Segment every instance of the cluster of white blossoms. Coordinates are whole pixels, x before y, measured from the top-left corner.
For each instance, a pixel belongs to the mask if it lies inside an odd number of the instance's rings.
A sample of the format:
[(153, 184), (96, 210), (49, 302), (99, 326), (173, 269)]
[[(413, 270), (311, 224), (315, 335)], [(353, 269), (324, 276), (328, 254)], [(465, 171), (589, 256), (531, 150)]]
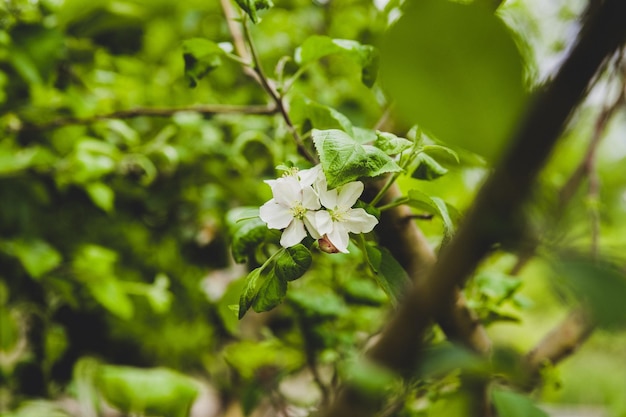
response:
[(366, 233), (371, 231), (378, 222), (377, 218), (369, 214), (362, 208), (352, 208), (364, 190), (363, 182), (358, 181), (350, 182), (331, 190), (327, 189), (327, 181), (320, 165), (306, 170), (291, 169), (278, 179), (264, 181), (272, 188), (273, 198), (260, 207), (260, 218), (272, 229), (284, 229), (280, 241), (281, 246), (287, 248), (299, 243), (309, 234), (318, 241), (321, 249), (327, 253), (348, 252), (349, 233)]

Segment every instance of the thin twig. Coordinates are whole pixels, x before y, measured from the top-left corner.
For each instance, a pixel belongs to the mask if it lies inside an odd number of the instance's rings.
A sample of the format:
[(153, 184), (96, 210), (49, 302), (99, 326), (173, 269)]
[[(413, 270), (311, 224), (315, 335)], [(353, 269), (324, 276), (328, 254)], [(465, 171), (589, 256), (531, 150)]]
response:
[(598, 147), (600, 143), (607, 125), (611, 118), (615, 113), (626, 101), (626, 93), (623, 85), (621, 91), (616, 100), (602, 111), (596, 122), (591, 140), (585, 153), (585, 157), (577, 167), (561, 189), (559, 193), (559, 203), (561, 209), (569, 202), (589, 171), (589, 168), (595, 156)]
[(589, 336), (593, 329), (593, 323), (586, 312), (582, 309), (575, 309), (567, 317), (552, 330), (526, 355), (525, 359), (527, 366), (528, 378), (526, 389), (531, 390), (534, 388), (541, 369), (546, 363), (555, 364), (574, 353), (578, 348)]
[(274, 106), (262, 105), (247, 105), (243, 106), (233, 105), (203, 105), (182, 107), (166, 108), (138, 108), (126, 110), (120, 110), (109, 113), (87, 117), (66, 117), (39, 124), (24, 124), (16, 130), (45, 130), (58, 128), (71, 125), (86, 125), (105, 120), (120, 119), (128, 119), (140, 117), (170, 117), (177, 113), (186, 112), (193, 112), (208, 116), (220, 114), (248, 114), (269, 115), (277, 113), (278, 109)]
[[(250, 66), (244, 66), (244, 71), (258, 83), (268, 94), (275, 104), (278, 113), (280, 113), (290, 133), (293, 137), (300, 155), (312, 163), (317, 163), (317, 158), (309, 152), (305, 146), (301, 137), (298, 133), (289, 115), (282, 97), (278, 92), (270, 80), (265, 74), (248, 27), (246, 16), (244, 16), (240, 19), (236, 18), (235, 13), (229, 0), (221, 0), (222, 7), (228, 23), (228, 27), (237, 52), (242, 59), (250, 63)], [(236, 24), (236, 20), (241, 20), (241, 25)]]
[(221, 4), (226, 20), (228, 28), (232, 38), (237, 55), (248, 64), (243, 67), (246, 74), (254, 79), (258, 82), (260, 82), (256, 73), (252, 68), (252, 59), (249, 51), (246, 45), (246, 42), (237, 20), (241, 20), (236, 14), (232, 6), (231, 0), (221, 0)]
[(275, 103), (278, 110), (282, 116), (288, 129), (292, 135), (296, 143), (299, 153), (311, 163), (316, 163), (318, 159), (307, 150), (288, 113), (282, 97), (277, 91), (275, 87), (270, 80), (265, 74), (255, 46), (252, 38), (250, 34), (245, 17), (242, 24), (244, 36), (250, 48), (250, 52), (253, 63), (253, 68), (257, 75), (260, 84), (270, 96)]

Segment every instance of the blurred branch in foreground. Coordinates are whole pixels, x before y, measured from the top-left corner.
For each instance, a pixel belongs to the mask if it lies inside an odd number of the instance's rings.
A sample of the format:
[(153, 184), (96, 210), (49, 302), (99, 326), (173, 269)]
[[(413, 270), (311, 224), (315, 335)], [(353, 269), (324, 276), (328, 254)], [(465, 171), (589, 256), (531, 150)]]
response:
[[(626, 35), (626, 28), (623, 24), (623, 17), (626, 13), (626, 3), (618, 0), (604, 2), (599, 10), (585, 23), (576, 45), (554, 79), (536, 99), (514, 138), (510, 149), (483, 187), (457, 234), (445, 249), (424, 282), (413, 287), (370, 353), (373, 360), (397, 372), (406, 373), (418, 364), (417, 354), (420, 350), (424, 334), (432, 319), (445, 322), (455, 300), (455, 288), (463, 283), (489, 251), (493, 244), (506, 237), (507, 229), (494, 227), (493, 222), (503, 226), (509, 224), (524, 202), (539, 171), (547, 159), (570, 116), (587, 91), (590, 82), (606, 60), (622, 43)], [(376, 410), (363, 399), (356, 390), (347, 387), (337, 397), (334, 403), (321, 414), (327, 417), (371, 416)]]

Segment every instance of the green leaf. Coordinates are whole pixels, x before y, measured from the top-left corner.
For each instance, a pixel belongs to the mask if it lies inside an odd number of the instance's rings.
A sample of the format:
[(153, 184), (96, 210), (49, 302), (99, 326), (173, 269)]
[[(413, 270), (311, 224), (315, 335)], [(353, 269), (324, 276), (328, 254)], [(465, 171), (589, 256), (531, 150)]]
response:
[(261, 278), (261, 274), (263, 271), (263, 266), (255, 269), (248, 274), (245, 280), (244, 288), (240, 296), (239, 303), (238, 318), (242, 319), (245, 314), (249, 309), (252, 305), (256, 297), (258, 292), (259, 282)]
[(387, 391), (398, 381), (399, 377), (391, 370), (364, 357), (355, 357), (344, 362), (340, 370), (341, 375), (349, 382), (351, 386), (357, 389), (361, 394), (376, 398), (381, 398), (385, 396)]
[(260, 243), (264, 241), (268, 233), (267, 225), (259, 218), (257, 217), (250, 219), (242, 220), (232, 236), (232, 244), (231, 248), (234, 260), (239, 263), (245, 262), (252, 250), (257, 247)]
[(103, 210), (108, 213), (112, 212), (114, 207), (114, 191), (108, 186), (103, 183), (99, 182), (94, 182), (96, 183), (91, 183), (85, 186), (85, 190), (86, 190), (90, 198), (94, 204)]
[(444, 228), (444, 239), (449, 239), (454, 233), (455, 228), (454, 223), (450, 214), (450, 208), (441, 198), (429, 196), (417, 190), (409, 190), (408, 195), (409, 201), (406, 203), (411, 206), (428, 212), (437, 215), (442, 219)]
[(320, 157), (322, 167), (328, 181), (328, 188), (334, 188), (362, 177), (374, 177), (385, 173), (402, 171), (400, 167), (386, 154), (376, 147), (369, 145), (362, 145), (344, 132), (334, 129), (329, 130), (313, 130), (313, 141)]
[(304, 353), (299, 349), (288, 346), (282, 343), (277, 339), (265, 339), (267, 340), (257, 341), (248, 340), (232, 343), (225, 347), (223, 352), (223, 356), (227, 363), (235, 369), (242, 378), (248, 380), (254, 377), (260, 370), (273, 368), (287, 371), (291, 371), (299, 368), (304, 362)]
[(377, 136), (376, 131), (369, 129), (359, 127), (355, 126), (353, 129), (353, 139), (357, 141), (358, 143), (363, 144), (374, 144), (376, 140)]
[(121, 318), (126, 320), (130, 320), (134, 313), (134, 308), (131, 300), (125, 291), (123, 286), (118, 280), (113, 277), (102, 277), (87, 281), (86, 285), (89, 291), (96, 300), (104, 307), (112, 313)]
[(445, 166), (449, 166), (458, 165), (460, 161), (458, 154), (453, 150), (447, 147), (439, 145), (424, 145), (420, 150), (424, 152), (441, 164)]
[(349, 135), (353, 135), (353, 129), (352, 124), (346, 116), (332, 108), (311, 100), (301, 95), (297, 95), (290, 103), (290, 114), (294, 123), (303, 127), (309, 125), (313, 128), (320, 129), (339, 129), (344, 131)]
[(273, 272), (276, 270), (271, 270), (268, 274), (264, 276), (256, 295), (252, 303), (252, 308), (257, 312), (263, 312), (268, 311), (276, 307), (284, 300), (287, 292), (287, 281), (280, 278)]
[(381, 70), (382, 81), (402, 117), (410, 124), (417, 124), (423, 129), (434, 134), (440, 140), (466, 148), (493, 161), (499, 155), (516, 126), (526, 104), (526, 94), (523, 82), (523, 62), (511, 33), (503, 22), (489, 10), (478, 5), (438, 0), (422, 0), (410, 4), (401, 18), (391, 27), (382, 43)]
[(196, 87), (199, 80), (218, 67), (222, 65), (222, 58), (224, 51), (215, 43), (206, 39), (200, 38), (194, 38), (183, 41), (183, 57), (185, 65), (185, 75), (191, 88)]
[(407, 273), (388, 250), (383, 247), (377, 247), (370, 245), (366, 245), (367, 256), (371, 264), (375, 269), (374, 276), (379, 285), (395, 306), (403, 296), (410, 281), (410, 279)]
[(498, 415), (509, 417), (548, 417), (547, 413), (540, 409), (533, 403), (531, 399), (524, 395), (501, 389), (493, 389), (491, 392), (492, 398)]
[(199, 392), (198, 384), (192, 379), (184, 375), (169, 369), (161, 368), (144, 369), (124, 366), (102, 365), (97, 367), (96, 383), (98, 389), (108, 403), (125, 413), (173, 417), (187, 417), (192, 406)]
[(446, 174), (448, 170), (442, 166), (435, 160), (425, 153), (421, 152), (416, 156), (417, 165), (416, 170), (412, 173), (411, 177), (421, 180), (434, 180)]
[(117, 252), (98, 245), (86, 244), (79, 248), (73, 262), (73, 267), (76, 274), (84, 280), (88, 280), (94, 276), (101, 276), (114, 275), (114, 266), (118, 258)]
[(478, 370), (488, 364), (486, 360), (480, 357), (475, 353), (461, 346), (446, 342), (430, 346), (423, 351), (424, 359), (419, 369), (419, 373), (420, 377), (425, 378), (439, 377), (455, 370), (461, 369), (464, 370)]
[(258, 15), (258, 10), (268, 9), (273, 6), (272, 0), (236, 0), (237, 3), (244, 12), (249, 16), (253, 23), (257, 23), (261, 21)]
[(497, 303), (501, 302), (512, 297), (521, 286), (523, 282), (519, 279), (496, 271), (481, 271), (476, 277), (474, 281), (481, 293)]
[(582, 258), (574, 258), (560, 261), (554, 268), (559, 275), (557, 283), (570, 290), (577, 300), (581, 301), (589, 307), (593, 318), (599, 326), (610, 329), (626, 327), (626, 309), (624, 309), (624, 301), (626, 297), (626, 275), (620, 267), (604, 260), (594, 260)]
[(346, 299), (352, 303), (375, 306), (379, 306), (384, 304), (388, 298), (380, 287), (379, 285), (370, 280), (360, 279), (351, 279), (344, 283), (342, 287)]
[(413, 146), (413, 142), (407, 139), (399, 137), (391, 133), (385, 132), (376, 131), (376, 137), (375, 146), (382, 150), (384, 152), (389, 155), (395, 155), (409, 149)]
[(323, 320), (334, 319), (343, 315), (349, 311), (344, 300), (329, 288), (306, 287), (306, 288), (301, 287), (289, 292), (288, 299), (295, 308), (308, 319), (319, 320)]
[(4, 146), (0, 146), (0, 176), (8, 175), (12, 175), (20, 171), (30, 168), (35, 162), (37, 157), (41, 152), (42, 148), (36, 146), (32, 147), (16, 148), (17, 147), (2, 145)]
[(294, 280), (301, 277), (309, 268), (312, 262), (312, 257), (310, 251), (303, 244), (298, 244), (294, 246), (287, 248), (276, 257), (274, 270), (277, 277), (285, 282)]
[(379, 64), (379, 55), (377, 49), (369, 45), (364, 45), (354, 40), (338, 39), (333, 39), (326, 36), (315, 35), (306, 39), (302, 46), (297, 49), (295, 53), (295, 59), (298, 64), (303, 65), (329, 55), (338, 53), (346, 56), (355, 61), (362, 69), (361, 80), (366, 86), (371, 87), (375, 82), (377, 77)]
[(152, 309), (157, 313), (164, 313), (168, 311), (173, 299), (173, 295), (168, 289), (170, 280), (167, 275), (160, 273), (156, 276), (153, 285), (150, 285), (148, 290), (145, 295)]
[(60, 265), (62, 258), (61, 254), (54, 248), (46, 242), (42, 240), (37, 239), (35, 240), (19, 240), (11, 242), (7, 245), (6, 251), (18, 258), (30, 276), (36, 279), (40, 278), (45, 274)]
[(115, 264), (118, 258), (118, 253), (102, 246), (88, 244), (80, 247), (72, 263), (74, 272), (81, 283), (85, 285), (93, 297), (104, 307), (112, 313), (125, 320), (131, 319), (134, 313), (134, 308), (132, 302), (126, 292), (122, 283), (117, 280), (115, 272)]
[(18, 343), (20, 339), (20, 326), (15, 316), (12, 315), (10, 310), (2, 306), (0, 309), (0, 349), (4, 352), (10, 352)]

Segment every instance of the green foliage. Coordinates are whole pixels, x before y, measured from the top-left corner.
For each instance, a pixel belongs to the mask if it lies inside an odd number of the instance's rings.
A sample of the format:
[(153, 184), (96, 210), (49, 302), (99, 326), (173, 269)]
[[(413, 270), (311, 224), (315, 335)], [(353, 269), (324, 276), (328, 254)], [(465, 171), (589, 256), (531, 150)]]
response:
[(378, 73), (379, 60), (378, 51), (373, 47), (369, 45), (363, 45), (357, 41), (344, 39), (333, 39), (329, 37), (316, 35), (308, 38), (295, 52), (295, 59), (298, 64), (305, 65), (324, 57), (333, 54), (343, 54), (356, 62), (361, 68), (361, 77), (362, 81), (366, 86), (371, 87), (376, 80)]
[(610, 329), (623, 328), (626, 321), (626, 313), (623, 308), (623, 301), (626, 296), (626, 276), (621, 268), (610, 262), (603, 260), (594, 260), (579, 257), (563, 259), (555, 264), (556, 277), (555, 288), (568, 291), (573, 296), (575, 300), (581, 302), (589, 307), (594, 320), (601, 326)]
[(62, 258), (60, 253), (46, 242), (41, 240), (20, 240), (16, 241), (2, 242), (0, 248), (6, 253), (14, 256), (18, 258), (29, 275), (34, 278), (38, 279), (60, 265)]
[(310, 251), (303, 244), (298, 244), (292, 247), (280, 249), (274, 254), (260, 267), (252, 271), (246, 278), (246, 283), (239, 302), (238, 316), (241, 319), (251, 306), (257, 313), (271, 310), (282, 302), (287, 292), (287, 283), (301, 277), (310, 267), (312, 260)]
[(380, 286), (385, 292), (395, 305), (400, 301), (410, 281), (406, 272), (389, 251), (389, 250), (383, 247), (378, 248), (370, 245), (365, 245), (368, 260), (373, 272), (374, 277)]
[(260, 19), (258, 15), (259, 10), (267, 9), (272, 8), (273, 4), (271, 0), (236, 0), (237, 3), (245, 13), (249, 16), (253, 23), (259, 23)]
[(454, 233), (455, 227), (455, 223), (453, 219), (454, 208), (444, 202), (441, 198), (428, 195), (417, 190), (410, 190), (408, 193), (408, 199), (407, 204), (413, 207), (417, 208), (426, 212), (434, 214), (440, 217), (443, 223), (444, 229), (444, 239), (450, 239)]
[(228, 219), (232, 241), (231, 248), (234, 260), (240, 263), (245, 261), (248, 256), (252, 254), (254, 249), (267, 239), (269, 232), (267, 226), (258, 216), (258, 208), (239, 208), (230, 211), (228, 215)]
[(518, 278), (495, 271), (486, 270), (479, 272), (469, 287), (469, 303), (481, 318), (486, 325), (496, 322), (517, 322), (521, 321), (521, 313), (524, 308), (528, 306), (528, 302), (519, 292), (524, 282)]
[(413, 146), (413, 142), (403, 138), (398, 137), (392, 133), (376, 131), (376, 137), (375, 146), (382, 150), (384, 152), (389, 155), (396, 155), (401, 153), (409, 149)]
[(527, 397), (521, 394), (501, 389), (491, 391), (495, 407), (499, 414), (514, 417), (528, 416), (531, 417), (546, 417), (549, 415), (539, 408)]
[(446, 142), (460, 146), (482, 155), (493, 161), (501, 152), (519, 120), (526, 101), (523, 83), (523, 64), (510, 30), (489, 10), (478, 5), (434, 0), (412, 3), (386, 36), (382, 47), (381, 72), (384, 85), (397, 102), (398, 110), (409, 123), (418, 123), (420, 127)]
[(293, 371), (303, 364), (304, 358), (301, 351), (287, 346), (274, 339), (270, 339), (259, 343), (248, 341), (244, 341), (231, 344), (224, 349), (224, 358), (238, 373), (242, 377), (248, 380), (259, 374), (264, 370), (269, 370), (275, 373)]
[(364, 358), (353, 358), (345, 362), (344, 366), (340, 371), (346, 379), (350, 381), (353, 386), (370, 400), (374, 398), (383, 398), (386, 392), (391, 389), (394, 385), (399, 385), (397, 375), (385, 368)]
[(301, 95), (297, 95), (291, 101), (291, 115), (293, 122), (302, 127), (303, 132), (308, 131), (312, 128), (323, 130), (328, 129), (341, 129), (349, 135), (354, 135), (352, 124), (348, 118), (344, 115), (331, 107), (317, 103)]
[(222, 65), (222, 58), (224, 51), (215, 43), (206, 39), (198, 38), (185, 40), (182, 45), (183, 51), (183, 57), (185, 65), (185, 75), (188, 80), (190, 87), (196, 87), (199, 80), (203, 78), (212, 71)]
[(328, 130), (313, 130), (313, 140), (320, 156), (320, 160), (327, 179), (329, 188), (334, 188), (349, 182), (365, 177), (375, 177), (386, 173), (397, 172), (401, 170), (394, 160), (378, 148), (371, 145), (363, 145), (344, 132), (334, 129)]
[(123, 412), (151, 415), (157, 415), (165, 417), (187, 417), (194, 400), (197, 396), (199, 391), (197, 383), (189, 377), (165, 368), (143, 369), (130, 367), (107, 365), (99, 365), (96, 375), (96, 385), (98, 390), (107, 402)]
[(412, 175), (413, 178), (424, 180), (434, 180), (446, 174), (448, 170), (442, 166), (434, 159), (425, 153), (421, 153), (416, 156), (417, 166)]

